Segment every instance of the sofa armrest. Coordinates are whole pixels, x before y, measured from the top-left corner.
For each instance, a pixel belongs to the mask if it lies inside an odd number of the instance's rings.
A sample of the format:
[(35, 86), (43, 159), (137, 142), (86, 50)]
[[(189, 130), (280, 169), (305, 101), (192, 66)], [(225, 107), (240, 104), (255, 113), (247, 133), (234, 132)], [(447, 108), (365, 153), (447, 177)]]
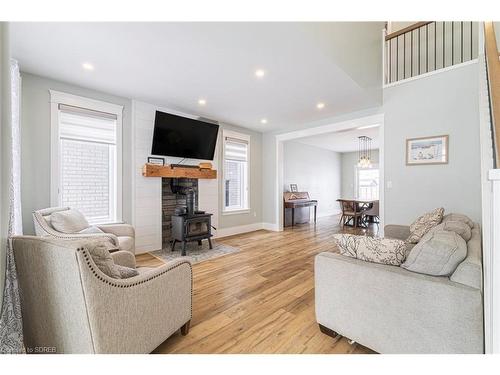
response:
[(408, 238), (410, 234), (410, 230), (409, 226), (401, 225), (397, 225), (389, 224), (384, 227), (384, 236), (390, 238), (403, 240), (403, 241), (407, 239)]
[(483, 349), (482, 295), (479, 290), (451, 281), (446, 277), (436, 277), (410, 272), (400, 267), (372, 263), (332, 253), (321, 253), (315, 257), (315, 293), (316, 315), (318, 323), (381, 353), (481, 353)]
[(114, 263), (122, 266), (136, 269), (136, 262), (135, 257), (132, 253), (128, 251), (123, 251), (122, 250), (111, 253), (111, 257), (113, 258)]
[(105, 225), (97, 225), (97, 227), (106, 233), (109, 233), (114, 235), (118, 237), (125, 236), (131, 237), (135, 237), (135, 231), (133, 226), (129, 224), (107, 224)]

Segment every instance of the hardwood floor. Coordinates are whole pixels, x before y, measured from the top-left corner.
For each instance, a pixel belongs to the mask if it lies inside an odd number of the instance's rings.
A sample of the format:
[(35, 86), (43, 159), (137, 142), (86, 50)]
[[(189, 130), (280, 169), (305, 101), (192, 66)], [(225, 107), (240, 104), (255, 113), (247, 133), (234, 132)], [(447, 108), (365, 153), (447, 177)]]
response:
[[(314, 291), (313, 268), (314, 256), (323, 251), (329, 251), (333, 248), (332, 234), (342, 232), (339, 223), (339, 216), (318, 218), (317, 224), (305, 224), (286, 229), (282, 232), (259, 231), (218, 239), (220, 243), (241, 248), (239, 252), (199, 263), (194, 265), (193, 317), (189, 334), (185, 336), (176, 333), (157, 348), (154, 353), (364, 353), (374, 353), (369, 349), (357, 344), (350, 345), (346, 338), (334, 339), (320, 332), (314, 313)], [(149, 254), (137, 255), (137, 265), (153, 267), (161, 265), (162, 261)], [(376, 232), (377, 226), (371, 225), (368, 230), (347, 228), (343, 232), (355, 233)]]

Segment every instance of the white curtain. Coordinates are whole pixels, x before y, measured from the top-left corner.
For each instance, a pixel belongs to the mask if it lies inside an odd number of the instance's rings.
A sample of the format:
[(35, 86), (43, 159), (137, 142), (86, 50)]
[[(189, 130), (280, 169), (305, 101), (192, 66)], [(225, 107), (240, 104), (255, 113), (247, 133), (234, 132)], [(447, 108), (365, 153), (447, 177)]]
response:
[[(11, 121), (1, 126), (10, 126), (3, 134), (10, 135), (7, 145), (10, 150), (9, 164), (8, 167), (10, 171), (9, 192), (8, 238), (14, 235), (22, 234), (22, 227), (20, 185), (21, 162), (20, 157), (21, 150), (20, 129), (20, 76), (18, 62), (12, 59), (10, 66), (10, 74), (11, 84), (10, 89), (11, 107)], [(10, 242), (7, 242), (5, 279), (2, 304), (0, 315), (0, 353), (24, 353), (21, 309), (19, 290), (13, 251)]]

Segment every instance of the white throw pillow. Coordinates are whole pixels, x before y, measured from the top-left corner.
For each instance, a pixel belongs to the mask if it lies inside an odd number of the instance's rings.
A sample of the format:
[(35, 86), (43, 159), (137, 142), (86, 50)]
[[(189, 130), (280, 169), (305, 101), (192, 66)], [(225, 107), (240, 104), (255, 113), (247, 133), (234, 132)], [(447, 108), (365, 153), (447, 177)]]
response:
[(410, 243), (418, 243), (423, 236), (431, 229), (436, 226), (440, 224), (443, 218), (444, 208), (438, 208), (426, 213), (418, 218), (417, 220), (410, 225), (410, 235), (406, 241)]
[(435, 276), (448, 276), (452, 274), (460, 263), (467, 257), (467, 245), (464, 239), (455, 232), (442, 230), (444, 231), (434, 231), (427, 234), (410, 252), (406, 261), (400, 266), (410, 271)]
[(386, 238), (371, 237), (348, 234), (335, 234), (333, 236), (335, 241), (338, 246), (341, 255), (347, 256), (366, 261), (383, 264), (399, 266), (404, 262), (406, 255), (406, 243), (402, 240)]
[(70, 210), (60, 211), (51, 214), (51, 224), (55, 230), (64, 233), (70, 233), (72, 234), (80, 232), (90, 227), (88, 222), (82, 213), (75, 209), (68, 209)]
[(102, 233), (106, 233), (96, 226), (89, 226), (89, 227), (78, 232), (80, 234), (91, 234)]

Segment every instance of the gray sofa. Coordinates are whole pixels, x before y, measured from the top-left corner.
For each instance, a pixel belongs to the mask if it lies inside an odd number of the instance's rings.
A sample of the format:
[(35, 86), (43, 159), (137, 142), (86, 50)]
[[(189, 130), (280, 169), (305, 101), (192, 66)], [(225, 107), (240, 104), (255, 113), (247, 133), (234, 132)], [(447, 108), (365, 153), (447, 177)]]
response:
[[(190, 262), (186, 260), (173, 261), (157, 268), (137, 268), (140, 275), (126, 279), (115, 279), (107, 276), (96, 266), (86, 247), (87, 239), (73, 240), (63, 240), (50, 237), (18, 236), (12, 239), (20, 289), (25, 343), (29, 352), (44, 349), (51, 353), (149, 353), (180, 328), (182, 334), (187, 334), (192, 313), (192, 270)], [(118, 251), (110, 254), (116, 264), (135, 268), (135, 256), (127, 251)]]
[[(381, 353), (484, 353), (483, 334), (482, 259), (480, 225), (474, 224), (471, 238), (467, 243), (467, 256), (450, 277), (435, 277), (408, 271), (400, 267), (367, 262), (329, 252), (324, 252), (317, 255), (315, 261), (315, 292), (316, 318), (322, 332), (333, 336), (339, 334)], [(385, 236), (405, 240), (409, 234), (409, 226), (387, 225), (385, 229)]]

